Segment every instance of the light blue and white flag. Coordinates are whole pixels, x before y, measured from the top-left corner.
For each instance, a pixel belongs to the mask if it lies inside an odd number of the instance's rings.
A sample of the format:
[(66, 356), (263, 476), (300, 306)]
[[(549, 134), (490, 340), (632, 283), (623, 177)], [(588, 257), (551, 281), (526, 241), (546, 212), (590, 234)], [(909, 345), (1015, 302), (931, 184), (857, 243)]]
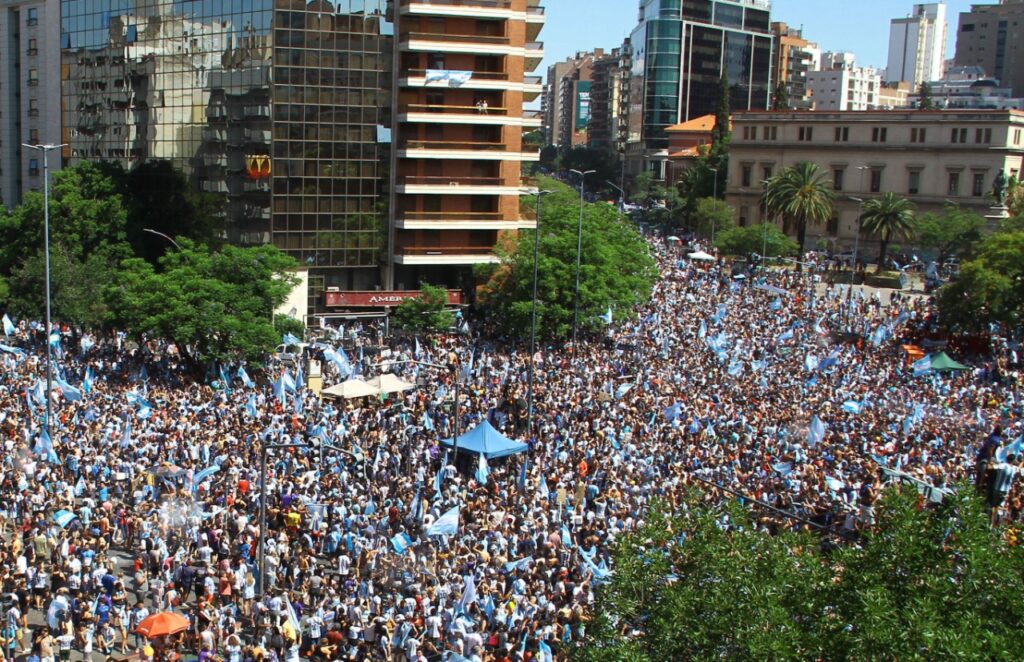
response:
[(17, 332), (15, 326), (7, 314), (5, 313), (3, 316), (2, 320), (5, 336), (10, 336)]
[(704, 339), (707, 334), (707, 326), (706, 322), (702, 320), (701, 324), (698, 331), (698, 339)]
[(464, 585), (462, 594), (459, 601), (456, 606), (456, 614), (463, 614), (468, 613), (469, 608), (477, 600), (477, 593), (475, 583), (474, 576), (471, 574), (464, 577)]
[(856, 415), (861, 413), (862, 409), (862, 404), (863, 403), (851, 400), (843, 403), (842, 408), (843, 411)]
[(291, 333), (285, 333), (283, 336), (283, 344), (287, 346), (294, 345), (299, 345), (302, 341)]
[(804, 363), (805, 367), (808, 372), (815, 372), (819, 365), (818, 359), (814, 354), (808, 353), (805, 357)]
[(70, 402), (82, 401), (82, 393), (78, 388), (74, 387), (62, 379), (58, 378), (54, 382), (60, 390), (63, 396)]
[(482, 485), (486, 484), (490, 471), (485, 455), (482, 452), (479, 456), (478, 467), (475, 474), (476, 482)]
[(422, 424), (425, 430), (434, 431), (435, 427), (432, 419), (428, 413), (425, 410), (422, 416)]
[(601, 320), (607, 325), (611, 325), (613, 322), (613, 312), (610, 304), (606, 312), (606, 313), (600, 316)]
[(236, 377), (241, 380), (244, 386), (248, 388), (253, 388), (255, 384), (248, 374), (243, 365), (239, 367), (236, 373)]
[(913, 374), (914, 377), (919, 377), (927, 374), (932, 371), (931, 362), (931, 355), (927, 355), (912, 364)]
[(403, 554), (411, 547), (413, 543), (410, 537), (407, 533), (403, 532), (393, 536), (390, 540), (392, 546), (397, 554)]
[(52, 329), (49, 338), (49, 343), (51, 347), (59, 347), (61, 342), (61, 335), (59, 330)]
[(826, 426), (816, 414), (811, 419), (808, 435), (808, 446), (813, 448), (823, 441), (826, 430)]
[(426, 535), (430, 536), (447, 535), (455, 535), (458, 531), (460, 511), (460, 506), (455, 506), (442, 515), (439, 519), (426, 530)]

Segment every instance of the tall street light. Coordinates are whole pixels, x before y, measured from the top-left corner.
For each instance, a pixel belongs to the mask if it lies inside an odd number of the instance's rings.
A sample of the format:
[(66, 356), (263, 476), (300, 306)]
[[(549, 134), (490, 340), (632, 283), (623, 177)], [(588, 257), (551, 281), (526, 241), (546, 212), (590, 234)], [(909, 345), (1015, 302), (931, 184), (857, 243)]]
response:
[(180, 245), (172, 238), (166, 234), (153, 229), (147, 228), (141, 229), (146, 232), (160, 236), (167, 240), (172, 244), (180, 251), (182, 250)]
[(768, 220), (769, 211), (767, 201), (768, 189), (770, 185), (770, 180), (766, 179), (761, 181), (761, 183), (765, 189), (765, 193), (764, 197), (765, 201), (765, 217), (762, 221), (763, 229), (763, 237), (761, 259), (762, 257), (762, 269), (766, 268), (767, 255), (766, 254)]
[(536, 196), (536, 222), (534, 244), (533, 285), (531, 315), (531, 326), (530, 347), (527, 416), (527, 425), (528, 435), (532, 435), (533, 400), (535, 377), (534, 357), (536, 352), (536, 341), (538, 285), (539, 241), (541, 225), (541, 202), (543, 196), (553, 192), (550, 190), (539, 190), (531, 194)]
[(613, 183), (609, 180), (606, 180), (606, 184), (616, 189), (619, 193), (619, 210), (620, 218), (624, 213), (624, 205), (625, 195), (624, 190), (620, 186)]
[(580, 176), (580, 202), (578, 228), (574, 303), (572, 333), (572, 351), (574, 359), (577, 354), (577, 337), (580, 283), (581, 252), (582, 250), (582, 228), (584, 204), (585, 179), (586, 175), (595, 173), (595, 170), (580, 171), (571, 168), (570, 172), (574, 173)]
[(46, 373), (47, 385), (45, 429), (47, 436), (51, 436), (51, 413), (52, 371), (52, 350), (50, 340), (52, 330), (51, 319), (51, 278), (49, 236), (49, 196), (48, 153), (66, 146), (66, 144), (23, 144), (24, 147), (42, 152), (43, 156), (44, 184), (44, 238), (46, 297), (46, 348), (47, 354)]
[[(851, 281), (850, 286), (848, 301), (852, 301), (852, 292), (857, 268), (859, 248), (859, 238), (861, 231), (862, 217), (862, 213), (864, 201), (861, 197), (849, 196), (849, 200), (858, 203), (858, 208), (855, 242), (853, 256)], [(847, 310), (847, 322), (849, 326), (850, 307), (848, 303)]]

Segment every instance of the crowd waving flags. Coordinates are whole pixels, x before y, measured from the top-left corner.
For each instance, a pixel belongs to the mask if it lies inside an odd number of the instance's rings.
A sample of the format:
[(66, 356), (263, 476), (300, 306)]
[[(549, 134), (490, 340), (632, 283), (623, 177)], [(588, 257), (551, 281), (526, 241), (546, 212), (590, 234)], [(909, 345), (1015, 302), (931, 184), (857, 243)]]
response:
[[(24, 535), (0, 537), (0, 578), (20, 600), (6, 614), (19, 650), (42, 642), (77, 655), (134, 653), (165, 659), (170, 649), (211, 659), (493, 660), (562, 660), (586, 636), (598, 587), (617, 580), (614, 545), (643, 525), (654, 502), (679, 504), (690, 489), (722, 487), (747, 504), (770, 499), (775, 510), (758, 520), (766, 533), (800, 527), (798, 518), (824, 519), (851, 540), (870, 527), (863, 496), (894, 475), (942, 490), (976, 476), (979, 453), (1012, 467), (1024, 450), (1018, 346), (1010, 344), (990, 358), (909, 354), (904, 348), (933, 312), (925, 297), (830, 287), (820, 271), (764, 270), (741, 282), (716, 263), (696, 264), (652, 239), (661, 274), (650, 301), (635, 309), (611, 305), (587, 312), (598, 333), (574, 346), (543, 342), (531, 358), (527, 347), (489, 336), (487, 322), (460, 317), (457, 334), (383, 339), (383, 324), (363, 320), (307, 338), (284, 334), (285, 352), (243, 364), (229, 358), (205, 367), (200, 380), (165, 342), (59, 327), (51, 337), (37, 320), (4, 317), (0, 359), (0, 426), (6, 449), (0, 484), (0, 526)], [(320, 399), (309, 361), (319, 362), (323, 384), (362, 387), (357, 398)], [(154, 639), (133, 633), (147, 619), (176, 631)], [(395, 390), (382, 394), (368, 382), (386, 373)], [(531, 430), (527, 392), (532, 358), (535, 382)], [(46, 382), (47, 345), (55, 357), (52, 383)]]

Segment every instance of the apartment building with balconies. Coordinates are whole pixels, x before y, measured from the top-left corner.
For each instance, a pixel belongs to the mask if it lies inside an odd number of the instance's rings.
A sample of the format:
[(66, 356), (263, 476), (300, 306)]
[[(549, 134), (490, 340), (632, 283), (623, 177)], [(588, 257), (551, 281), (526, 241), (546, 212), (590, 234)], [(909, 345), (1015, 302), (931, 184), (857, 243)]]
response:
[(537, 41), (545, 15), (537, 0), (403, 0), (397, 26), (400, 76), (397, 80), (394, 183), (392, 204), (390, 286), (399, 289), (414, 289), (421, 281), (466, 288), (472, 284), (472, 265), (498, 262), (494, 249), (502, 233), (535, 226), (533, 220), (521, 218), (519, 200), (524, 187), (521, 164), (539, 160), (539, 152), (523, 146), (523, 133), (541, 127), (540, 117), (523, 109), (542, 93), (540, 78), (531, 74), (543, 57), (543, 45)]

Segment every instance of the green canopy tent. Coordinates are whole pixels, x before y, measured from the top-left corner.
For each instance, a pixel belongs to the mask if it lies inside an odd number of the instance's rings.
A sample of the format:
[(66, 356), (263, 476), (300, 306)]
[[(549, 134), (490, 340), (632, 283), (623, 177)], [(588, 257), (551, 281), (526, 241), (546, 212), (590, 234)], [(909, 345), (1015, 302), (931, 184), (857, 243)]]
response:
[(965, 371), (971, 369), (963, 365), (949, 357), (945, 352), (940, 352), (930, 356), (930, 365), (931, 369), (939, 372), (948, 371)]

